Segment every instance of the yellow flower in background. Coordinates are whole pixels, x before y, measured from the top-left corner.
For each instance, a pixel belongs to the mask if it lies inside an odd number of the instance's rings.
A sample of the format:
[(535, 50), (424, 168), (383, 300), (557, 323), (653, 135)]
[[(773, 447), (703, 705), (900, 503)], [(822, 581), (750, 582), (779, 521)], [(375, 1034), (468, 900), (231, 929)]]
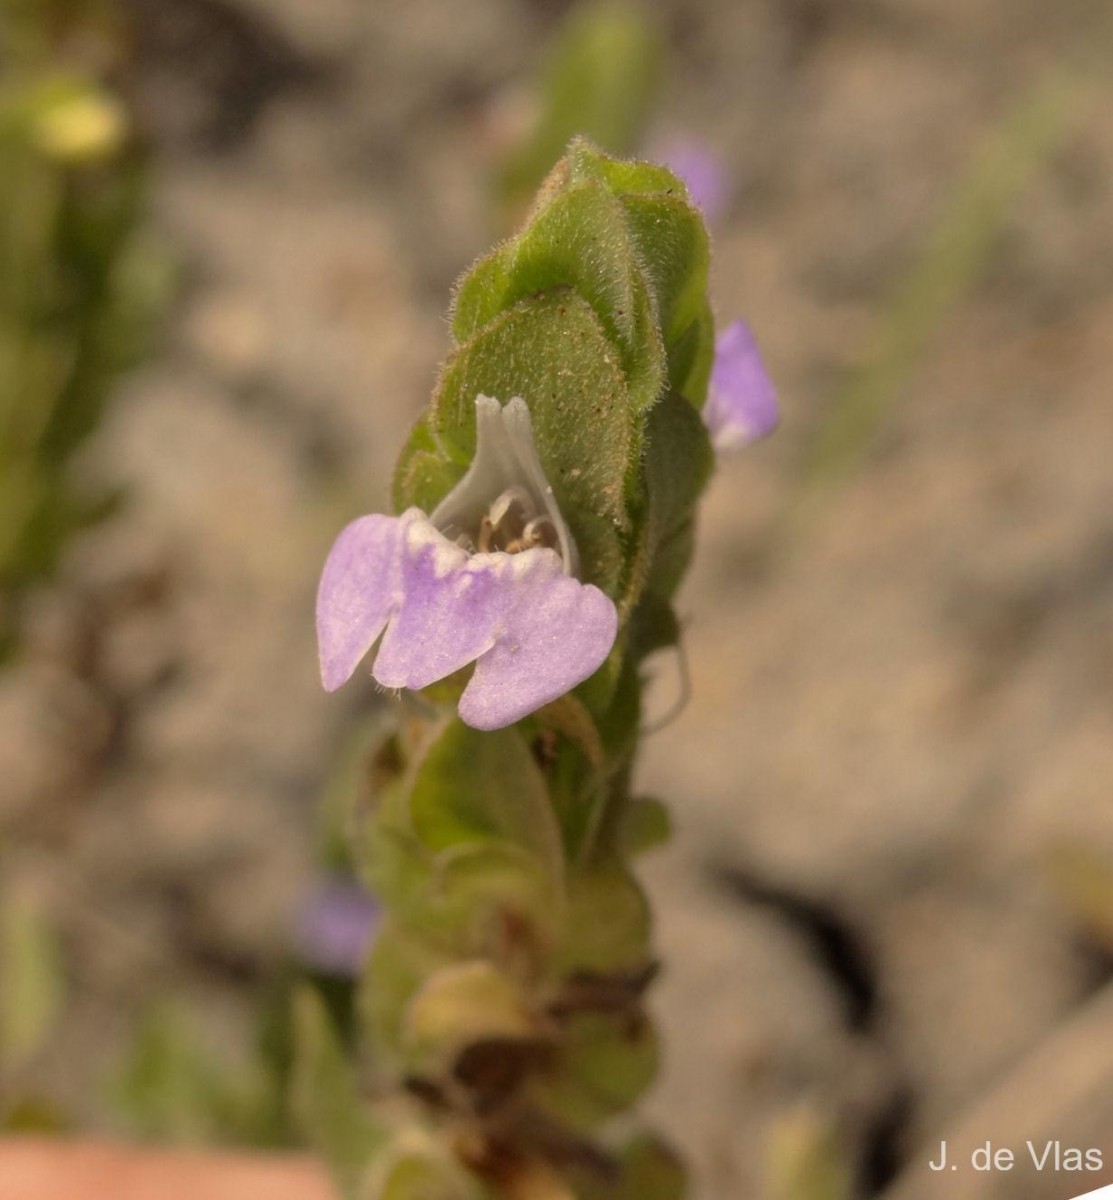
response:
[(32, 119), (32, 135), (35, 144), (43, 154), (56, 161), (69, 165), (75, 165), (99, 162), (111, 158), (122, 146), (127, 136), (129, 122), (124, 106), (116, 97), (97, 87), (82, 84), (61, 89), (54, 88), (35, 107)]

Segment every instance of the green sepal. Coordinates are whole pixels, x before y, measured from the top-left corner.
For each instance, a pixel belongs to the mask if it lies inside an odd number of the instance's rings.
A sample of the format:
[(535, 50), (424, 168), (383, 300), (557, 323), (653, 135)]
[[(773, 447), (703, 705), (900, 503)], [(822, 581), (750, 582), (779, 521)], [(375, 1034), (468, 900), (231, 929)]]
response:
[(497, 960), (527, 953), (526, 941), (552, 942), (558, 930), (565, 910), (562, 880), (555, 876), (546, 862), (515, 845), (504, 843), (457, 845), (437, 856), (432, 879), (434, 910), (426, 915), (432, 929), (449, 928), (461, 953), (486, 952)]
[(412, 936), (462, 956), (485, 955), (500, 963), (533, 967), (542, 960), (558, 935), (564, 912), (564, 894), (543, 863), (533, 855), (509, 843), (491, 842), (454, 846), (431, 858), (415, 850), (395, 880), (401, 882), (394, 893), (379, 892)]
[(645, 896), (632, 874), (617, 861), (599, 864), (576, 874), (569, 882), (567, 919), (564, 939), (555, 956), (555, 968), (562, 973), (592, 972), (605, 973), (634, 970), (642, 968), (648, 959), (650, 920)]
[[(360, 880), (394, 912), (405, 919), (414, 909), (427, 904), (427, 895), (434, 867), (435, 855), (413, 832), (406, 824), (382, 811), (367, 827), (356, 844), (355, 859)], [(406, 800), (409, 796), (404, 786), (390, 788), (393, 801)]]
[(368, 1031), (376, 1068), (384, 1072), (401, 1070), (400, 1050), (404, 1015), (410, 1000), (428, 977), (454, 959), (454, 951), (416, 936), (412, 929), (394, 918), (389, 918), (380, 926), (360, 983), (358, 1006), (361, 1027)]
[(527, 998), (512, 978), (492, 963), (481, 958), (446, 964), (430, 975), (412, 995), (403, 1015), (401, 1029), (401, 1047), (411, 1071), (443, 1071), (469, 1044), (491, 1040), (535, 1040), (541, 1031)]
[(376, 1152), (385, 1142), (385, 1132), (373, 1119), (360, 1095), (353, 1070), (319, 996), (306, 985), (294, 996), (294, 1031), (295, 1061), (292, 1097), (296, 1115), (308, 1138), (329, 1165), (337, 1184), (346, 1200), (357, 1200), (362, 1195), (361, 1182)]
[(563, 1030), (555, 1069), (536, 1081), (530, 1094), (547, 1114), (582, 1131), (588, 1131), (631, 1106), (653, 1082), (659, 1066), (659, 1046), (652, 1024), (642, 1016), (634, 1017), (581, 1013), (569, 1018)]
[[(428, 741), (425, 755), (409, 773), (380, 784), (377, 809), (361, 826), (355, 852), (362, 879), (413, 936), (461, 954), (498, 954), (501, 940), (508, 940), (506, 955), (537, 955), (555, 939), (563, 911), (563, 860), (551, 807), (545, 799), (539, 770), (517, 731), (505, 729), (490, 738), (452, 720)], [(481, 743), (482, 753), (464, 759), (467, 785), (456, 789), (451, 768), (454, 754)], [(451, 798), (448, 807), (440, 806), (442, 791)], [(505, 781), (523, 781), (521, 789)]]

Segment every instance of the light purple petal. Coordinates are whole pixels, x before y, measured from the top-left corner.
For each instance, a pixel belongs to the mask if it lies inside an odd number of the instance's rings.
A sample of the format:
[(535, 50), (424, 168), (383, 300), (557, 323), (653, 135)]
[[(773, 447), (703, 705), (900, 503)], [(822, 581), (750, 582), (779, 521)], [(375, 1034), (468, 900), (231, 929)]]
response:
[(572, 689), (599, 669), (611, 650), (617, 631), (617, 614), (613, 602), (596, 587), (582, 584), (561, 571), (558, 557), (553, 551), (537, 549), (506, 557), (503, 569), (505, 584), (515, 599), (497, 643), (480, 658), (458, 706), (461, 720), (475, 728), (487, 731), (509, 725)]
[(721, 158), (706, 145), (692, 138), (675, 138), (662, 144), (652, 152), (652, 157), (672, 170), (685, 184), (691, 201), (702, 213), (708, 224), (715, 224), (724, 214), (728, 205), (730, 188), (727, 172)]
[(491, 648), (514, 596), (501, 586), (498, 564), (510, 556), (503, 554), (470, 554), (444, 536), (416, 509), (402, 517), (401, 559), (402, 603), (389, 624), (373, 668), (374, 678), (385, 687), (420, 689), (457, 671)]
[(349, 679), (360, 661), (371, 647), (401, 600), (400, 552), (400, 520), (375, 514), (354, 520), (339, 535), (330, 552), (323, 570), (317, 597), (317, 632), (322, 681), (326, 690), (334, 691)]
[(738, 320), (728, 326), (717, 338), (707, 402), (703, 414), (714, 448), (721, 453), (737, 449), (771, 434), (780, 421), (776, 391), (763, 365), (751, 332), (745, 322)]
[(377, 900), (354, 880), (338, 877), (323, 882), (305, 899), (298, 914), (296, 932), (296, 951), (299, 959), (308, 966), (330, 974), (352, 977), (359, 973), (382, 917), (382, 910)]

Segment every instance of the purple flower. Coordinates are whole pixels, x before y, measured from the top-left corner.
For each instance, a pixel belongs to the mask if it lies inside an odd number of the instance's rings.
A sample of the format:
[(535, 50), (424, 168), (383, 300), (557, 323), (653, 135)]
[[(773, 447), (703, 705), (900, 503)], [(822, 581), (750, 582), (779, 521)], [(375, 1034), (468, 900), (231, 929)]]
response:
[(618, 629), (614, 603), (596, 587), (576, 580), (577, 554), (534, 449), (528, 406), (518, 397), (503, 405), (481, 395), (476, 399), (477, 451), (469, 471), (429, 516), (413, 507), (397, 518), (374, 514), (356, 519), (341, 532), (326, 561), (318, 592), (317, 631), (323, 684), (330, 692), (342, 685), (381, 636), (371, 675), (384, 687), (420, 690), (474, 662), (476, 667), (459, 701), (459, 717), (475, 728), (489, 730), (509, 725), (573, 688), (597, 670), (611, 650)]
[(727, 173), (720, 157), (706, 145), (694, 139), (678, 137), (662, 143), (651, 152), (651, 157), (667, 166), (685, 183), (691, 202), (700, 209), (707, 224), (715, 224), (725, 213), (729, 199), (729, 186)]
[(725, 328), (717, 338), (707, 401), (703, 415), (715, 450), (720, 453), (731, 451), (770, 435), (780, 422), (776, 391), (763, 365), (751, 332), (744, 321), (737, 320)]
[(309, 967), (330, 974), (353, 977), (359, 973), (381, 919), (382, 911), (374, 897), (354, 880), (338, 877), (321, 882), (306, 899), (299, 910), (296, 931), (296, 950), (299, 959)]

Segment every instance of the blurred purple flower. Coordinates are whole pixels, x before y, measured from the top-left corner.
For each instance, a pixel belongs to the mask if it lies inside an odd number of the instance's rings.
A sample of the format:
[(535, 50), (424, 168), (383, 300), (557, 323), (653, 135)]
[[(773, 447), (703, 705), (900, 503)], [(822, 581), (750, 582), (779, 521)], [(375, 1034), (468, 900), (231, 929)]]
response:
[(371, 673), (383, 687), (421, 689), (475, 662), (476, 667), (458, 703), (461, 719), (477, 729), (490, 730), (509, 725), (576, 686), (597, 670), (609, 653), (617, 633), (617, 614), (612, 601), (596, 587), (576, 580), (577, 553), (535, 452), (528, 408), (520, 397), (505, 404), (481, 395), (476, 400), (477, 450), (469, 471), (429, 516), (413, 507), (397, 518), (374, 514), (356, 519), (341, 532), (326, 561), (318, 591), (317, 630), (323, 684), (330, 692), (343, 684), (382, 635)]
[(704, 417), (715, 450), (720, 453), (730, 452), (768, 436), (777, 427), (780, 417), (775, 388), (761, 361), (752, 333), (744, 321), (736, 320), (724, 329), (716, 340), (715, 353)]
[(705, 144), (694, 139), (677, 137), (661, 143), (649, 156), (667, 167), (684, 181), (692, 203), (700, 209), (707, 224), (716, 224), (725, 214), (729, 200), (730, 187), (728, 175), (722, 159)]
[(353, 879), (337, 877), (322, 881), (305, 899), (298, 913), (295, 935), (295, 948), (298, 959), (308, 967), (328, 974), (351, 977), (359, 974), (382, 917), (382, 909), (374, 897)]

